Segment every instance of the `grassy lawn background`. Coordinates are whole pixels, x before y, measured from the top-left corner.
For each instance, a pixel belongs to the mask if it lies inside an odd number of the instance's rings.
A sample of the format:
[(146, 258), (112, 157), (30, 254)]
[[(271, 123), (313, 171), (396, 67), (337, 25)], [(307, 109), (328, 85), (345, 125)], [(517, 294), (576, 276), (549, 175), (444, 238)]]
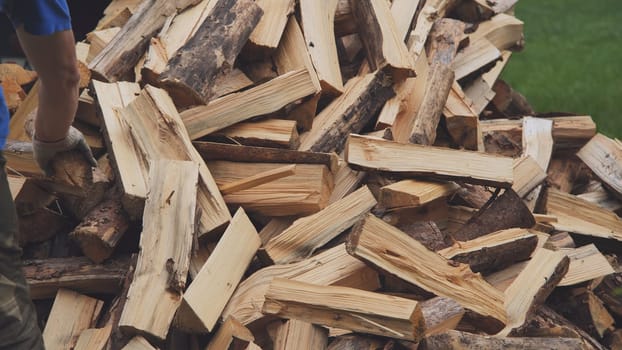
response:
[(595, 121), (599, 131), (611, 137), (622, 138), (622, 0), (617, 0), (519, 0), (516, 10), (516, 17), (524, 21), (525, 45), (524, 51), (513, 54), (501, 77), (508, 82), (518, 91), (525, 95), (537, 112), (570, 112), (582, 115), (591, 115)]

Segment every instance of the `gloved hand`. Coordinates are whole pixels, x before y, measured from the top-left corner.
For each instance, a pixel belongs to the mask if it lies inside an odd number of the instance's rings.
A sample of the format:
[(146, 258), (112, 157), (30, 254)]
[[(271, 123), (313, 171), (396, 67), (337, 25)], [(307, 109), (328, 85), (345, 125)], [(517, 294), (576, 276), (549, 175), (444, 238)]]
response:
[(34, 158), (40, 168), (44, 171), (46, 176), (53, 176), (53, 170), (51, 166), (51, 161), (57, 154), (72, 150), (76, 150), (82, 153), (91, 166), (96, 167), (97, 163), (82, 133), (71, 125), (66, 139), (54, 142), (45, 142), (37, 140), (33, 137), (33, 148)]

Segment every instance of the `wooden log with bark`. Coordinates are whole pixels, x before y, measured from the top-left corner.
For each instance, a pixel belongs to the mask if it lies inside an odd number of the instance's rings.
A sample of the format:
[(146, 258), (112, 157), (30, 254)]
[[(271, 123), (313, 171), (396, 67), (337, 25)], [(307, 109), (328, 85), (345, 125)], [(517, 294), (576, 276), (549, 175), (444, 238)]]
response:
[(428, 350), (455, 349), (471, 349), (492, 350), (496, 349), (519, 350), (553, 350), (557, 349), (580, 350), (584, 349), (583, 343), (579, 339), (571, 338), (537, 337), (539, 338), (515, 337), (498, 338), (491, 336), (484, 336), (465, 332), (455, 331), (448, 331), (448, 332), (428, 337), (423, 342), (423, 349)]

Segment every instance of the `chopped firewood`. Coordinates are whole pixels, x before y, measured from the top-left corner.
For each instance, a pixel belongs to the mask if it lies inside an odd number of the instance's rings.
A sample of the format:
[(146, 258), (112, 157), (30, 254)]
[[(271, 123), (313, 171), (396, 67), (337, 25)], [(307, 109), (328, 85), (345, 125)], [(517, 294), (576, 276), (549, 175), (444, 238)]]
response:
[(338, 169), (335, 173), (333, 191), (329, 199), (329, 205), (343, 198), (357, 189), (365, 177), (367, 173), (352, 170), (346, 162), (340, 159)]
[(556, 251), (552, 251), (545, 249), (539, 249), (512, 283), (505, 291), (505, 305), (508, 317), (508, 325), (498, 334), (506, 336), (511, 333), (514, 329), (521, 327), (535, 311), (546, 299), (561, 280), (568, 270), (569, 264), (569, 259), (564, 252)]
[(117, 34), (121, 29), (120, 27), (111, 27), (109, 28), (93, 31), (87, 34), (86, 39), (90, 44), (88, 54), (86, 61), (89, 62), (93, 60), (108, 44)]
[(285, 177), (290, 176), (295, 174), (296, 164), (282, 167), (262, 172), (246, 178), (222, 185), (219, 187), (220, 191), (223, 195), (226, 195), (254, 187)]
[(347, 142), (345, 156), (346, 161), (352, 166), (370, 170), (378, 170), (405, 175), (423, 175), (503, 187), (511, 186), (513, 176), (512, 172), (513, 162), (511, 158), (502, 157), (474, 152), (427, 146), (401, 144), (384, 140), (375, 139), (357, 135), (350, 135)]
[[(230, 94), (251, 86), (255, 83), (242, 71), (235, 68), (223, 76), (217, 78), (214, 84), (214, 98), (222, 97), (222, 96)], [(210, 0), (203, 0), (206, 1), (212, 1)]]
[(437, 295), (454, 299), (464, 307), (477, 313), (488, 319), (482, 319), (482, 328), (492, 331), (498, 331), (506, 322), (506, 314), (503, 304), (505, 299), (502, 293), (484, 281), (480, 275), (473, 273), (467, 265), (461, 264), (453, 264), (442, 256), (428, 250), (423, 245), (382, 220), (370, 215), (354, 228), (348, 239), (348, 252), (354, 256), (367, 261), (387, 272)]
[(560, 250), (567, 253), (570, 260), (569, 268), (567, 273), (558, 285), (561, 286), (566, 286), (573, 285), (592, 280), (614, 273), (614, 269), (605, 257), (593, 244), (590, 244), (585, 246), (574, 249), (562, 248)]
[(606, 333), (613, 331), (615, 322), (612, 316), (603, 305), (603, 301), (590, 290), (584, 287), (569, 289), (560, 289), (551, 302), (551, 307), (570, 320), (577, 326), (584, 330), (597, 339), (602, 339)]
[(262, 246), (264, 245), (271, 239), (282, 233), (286, 229), (295, 221), (295, 217), (275, 217), (268, 222), (259, 233), (260, 238), (262, 242)]
[(596, 185), (589, 188), (588, 192), (584, 192), (576, 196), (580, 198), (596, 204), (601, 207), (610, 211), (615, 212), (619, 215), (622, 208), (622, 201), (616, 197), (607, 190), (605, 188), (600, 182), (596, 181)]
[[(571, 236), (568, 232), (561, 232), (550, 236), (545, 245), (545, 248), (553, 250), (558, 250), (564, 248), (568, 248), (572, 249), (576, 248), (576, 244)], [(567, 278), (568, 274), (564, 277)], [(571, 261), (571, 267), (573, 262)]]
[(622, 329), (616, 329), (616, 330), (610, 333), (605, 340), (605, 344), (608, 345), (609, 349), (618, 349), (622, 348)]
[(365, 186), (313, 215), (296, 220), (288, 229), (265, 244), (262, 251), (268, 260), (277, 264), (283, 264), (307, 258), (317, 249), (321, 247), (332, 239), (351, 226), (370, 210), (377, 203), (370, 191)]
[(476, 31), (469, 35), (471, 42), (476, 42), (485, 38), (487, 39), (500, 50), (506, 50), (522, 46), (523, 36), (523, 22), (513, 16), (502, 13), (493, 17), (489, 20), (480, 23)]
[(52, 309), (48, 318), (42, 335), (44, 344), (46, 349), (73, 349), (81, 332), (86, 329), (91, 328), (96, 324), (103, 306), (103, 301), (96, 299), (65, 289), (60, 289), (56, 295)]
[(576, 154), (618, 197), (622, 200), (622, 142), (616, 139), (611, 139), (601, 134), (597, 134)]
[(413, 31), (409, 35), (408, 41), (409, 52), (413, 55), (413, 59), (417, 61), (419, 57), (424, 51), (425, 44), (435, 21), (440, 18), (442, 18), (459, 2), (454, 0), (437, 0), (433, 2), (426, 2), (423, 7), (419, 12)]
[(5, 100), (6, 106), (10, 111), (14, 111), (20, 106), (23, 101), (27, 96), (25, 92), (15, 79), (11, 78), (11, 79), (0, 80), (0, 87), (2, 88)]
[(443, 109), (443, 113), (448, 131), (455, 143), (469, 150), (474, 150), (483, 151), (484, 147), (481, 130), (479, 124), (479, 118), (472, 106), (472, 101), (466, 96), (458, 83), (454, 80), (448, 98)]
[(390, 208), (420, 206), (437, 199), (449, 196), (455, 192), (460, 187), (452, 182), (438, 182), (415, 180), (404, 180), (381, 188), (379, 199), (379, 204), (385, 208)]
[(135, 336), (121, 349), (124, 350), (156, 350), (156, 348), (151, 345), (146, 339), (141, 336)]
[(341, 152), (345, 143), (347, 134), (361, 132), (385, 101), (394, 95), (393, 91), (390, 87), (390, 79), (382, 70), (359, 77), (353, 78), (346, 84), (344, 93), (337, 98), (314, 119), (311, 131), (301, 135), (301, 143), (298, 150), (320, 152)]
[(425, 145), (432, 145), (436, 139), (436, 130), (454, 80), (453, 62), (460, 43), (464, 38), (465, 24), (460, 21), (448, 19), (440, 19), (435, 22), (430, 33), (430, 51), (428, 55), (430, 68), (428, 79), (426, 83), (426, 89), (421, 106), (418, 110), (414, 125), (410, 132), (409, 142)]
[(404, 33), (400, 34), (388, 3), (383, 1), (367, 0), (356, 1), (351, 3), (354, 18), (358, 25), (361, 39), (367, 53), (367, 61), (370, 65), (371, 71), (387, 68), (395, 81), (399, 81), (408, 76), (413, 74), (414, 62), (404, 41)]
[(514, 165), (513, 169), (514, 181), (512, 188), (520, 197), (524, 197), (541, 184), (547, 177), (546, 173), (534, 158), (530, 155), (526, 155), (514, 160)]
[(517, 2), (517, 0), (497, 0), (493, 1), (479, 0), (475, 0), (473, 1), (483, 8), (492, 12), (495, 14), (504, 13), (512, 9)]
[(313, 0), (300, 0), (300, 9), (301, 25), (304, 29), (304, 35), (308, 51), (316, 71), (322, 88), (322, 92), (334, 95), (339, 95), (344, 91), (344, 87), (341, 75), (334, 32), (334, 25), (335, 11), (339, 0), (329, 0), (325, 2), (320, 2)]
[(327, 348), (328, 338), (328, 329), (316, 325), (295, 319), (291, 319), (280, 325), (277, 331), (274, 347), (275, 350), (288, 350), (299, 349), (302, 345), (305, 349), (312, 350), (324, 350)]
[[(200, 217), (198, 230), (199, 236), (210, 234), (220, 229), (229, 221), (231, 217), (224, 200), (220, 194), (216, 183), (205, 163), (193, 146), (181, 119), (172, 101), (165, 91), (148, 85), (125, 109), (118, 110), (119, 116), (125, 120), (130, 129), (134, 143), (139, 151), (143, 176), (147, 175), (150, 168), (161, 158), (191, 161), (199, 165), (199, 183), (197, 203), (202, 212)], [(145, 182), (149, 180), (145, 176)]]
[(176, 315), (176, 325), (185, 330), (196, 332), (211, 332), (230, 298), (255, 254), (261, 243), (258, 234), (243, 209), (238, 209), (230, 224), (205, 263), (186, 291)]
[(272, 281), (266, 295), (266, 300), (263, 305), (262, 311), (267, 314), (345, 329), (394, 338), (417, 341), (423, 337), (425, 330), (424, 321), (420, 306), (416, 301), (382, 294), (358, 290), (353, 288), (330, 286), (322, 286), (301, 282), (277, 278)]
[[(326, 207), (333, 187), (333, 177), (328, 167), (321, 164), (296, 164), (295, 174), (251, 188), (227, 195), (223, 198), (227, 204), (243, 206), (248, 211), (270, 216), (310, 215)], [(249, 163), (218, 161), (209, 161), (207, 165), (219, 186), (253, 176), (259, 173), (283, 167), (283, 163)]]
[(605, 304), (608, 310), (618, 317), (622, 316), (622, 300), (620, 300), (619, 291), (622, 286), (622, 273), (618, 270), (616, 273), (610, 274), (592, 281), (589, 287)]
[(37, 81), (30, 90), (25, 98), (12, 116), (9, 123), (9, 129), (8, 140), (19, 141), (26, 141), (30, 142), (31, 140), (24, 127), (24, 126), (28, 119), (31, 119), (32, 113), (37, 109), (38, 105), (39, 96), (38, 92), (40, 87), (40, 81)]
[(511, 228), (532, 228), (535, 224), (535, 220), (532, 214), (517, 194), (512, 190), (506, 190), (503, 194), (498, 197), (490, 204), (484, 207), (465, 224), (461, 229), (451, 234), (457, 241), (467, 241), (495, 231)]
[(308, 152), (260, 147), (225, 144), (210, 142), (201, 142), (197, 141), (192, 143), (202, 157), (207, 161), (216, 160), (221, 160), (239, 162), (254, 162), (312, 164), (321, 164), (326, 166), (334, 173), (339, 172), (339, 158), (335, 154), (314, 152)]
[(189, 161), (161, 160), (153, 164), (150, 172), (149, 195), (146, 201), (137, 267), (118, 326), (127, 334), (144, 333), (159, 339), (165, 339), (175, 312), (182, 301), (181, 294), (185, 288), (193, 240), (196, 228), (195, 223), (196, 196), (198, 183), (198, 164)]
[(196, 0), (177, 0), (173, 2), (162, 0), (150, 0), (141, 4), (132, 15), (119, 32), (97, 56), (93, 58), (89, 64), (89, 68), (97, 78), (107, 81), (114, 81), (126, 79), (147, 48), (151, 38), (165, 23), (168, 17), (199, 1)]
[[(538, 164), (543, 172), (547, 170), (552, 155), (554, 142), (552, 134), (553, 126), (553, 122), (550, 120), (528, 117), (523, 118), (523, 125), (522, 143), (523, 155), (531, 156)], [(539, 185), (526, 195), (525, 200), (527, 207), (533, 212), (540, 197), (542, 186)]]
[(73, 350), (104, 350), (111, 332), (111, 326), (107, 326), (102, 328), (92, 328), (86, 329), (81, 332), (79, 337)]
[(465, 93), (473, 102), (473, 108), (477, 114), (482, 113), (486, 107), (493, 99), (495, 95), (493, 88), (494, 84), (507, 64), (511, 55), (511, 51), (502, 51), (502, 57), (491, 70), (483, 74), (475, 79), (464, 88)]
[(332, 340), (326, 349), (329, 350), (343, 350), (366, 349), (385, 349), (384, 346), (387, 342), (387, 338), (375, 336), (360, 334), (348, 334), (336, 336), (334, 340)]
[(196, 32), (171, 58), (166, 69), (159, 77), (159, 83), (171, 95), (178, 106), (189, 106), (207, 103), (214, 95), (212, 82), (216, 77), (226, 74), (234, 65), (234, 61), (262, 16), (263, 12), (259, 6), (252, 0), (235, 1), (229, 0), (218, 0)]
[(591, 236), (618, 240), (622, 242), (622, 219), (614, 213), (600, 207), (596, 205), (571, 194), (564, 193), (551, 188), (547, 191), (546, 210), (548, 214), (554, 215), (558, 218), (557, 222), (551, 223), (557, 230), (564, 231)]
[(535, 234), (529, 232), (528, 230), (515, 228), (496, 232), (465, 242), (456, 242), (453, 246), (438, 251), (438, 253), (446, 258), (462, 263), (468, 264), (473, 272), (489, 273), (498, 270), (500, 270), (516, 262), (528, 259), (537, 246), (538, 238)]
[[(417, 221), (413, 222), (399, 222), (393, 225), (418, 241), (431, 251), (438, 251), (449, 247), (452, 245), (451, 238), (446, 232), (442, 232), (434, 221)], [(386, 215), (383, 219), (387, 219)]]
[(506, 337), (502, 338), (489, 336), (484, 336), (465, 332), (455, 331), (447, 331), (447, 332), (431, 336), (424, 339), (422, 348), (426, 350), (441, 350), (448, 349), (465, 350), (469, 349), (492, 350), (500, 349), (511, 350), (555, 350), (559, 349), (578, 350), (583, 350), (585, 349), (581, 340), (573, 338), (545, 337), (532, 338), (522, 337)]
[(458, 80), (463, 78), (489, 64), (495, 61), (501, 57), (501, 53), (499, 49), (493, 45), (490, 41), (485, 38), (481, 38), (475, 42), (470, 42), (468, 46), (456, 54), (453, 66), (455, 73), (455, 79)]
[(426, 337), (436, 334), (445, 332), (456, 328), (464, 315), (465, 311), (463, 307), (453, 299), (441, 297), (436, 297), (420, 303), (426, 326)]
[(296, 149), (299, 144), (299, 136), (296, 127), (296, 121), (277, 119), (267, 119), (256, 122), (241, 122), (216, 132), (213, 135), (235, 140), (239, 144), (250, 146), (269, 147), (291, 149)]
[(0, 63), (0, 82), (12, 80), (16, 83), (21, 86), (29, 84), (34, 82), (37, 78), (37, 74), (36, 72), (24, 69), (22, 66), (14, 63)]
[(251, 51), (260, 53), (276, 49), (280, 41), (287, 24), (290, 16), (294, 11), (295, 0), (289, 0), (271, 1), (269, 0), (261, 0), (256, 3), (263, 11), (263, 15), (248, 39), (248, 45), (251, 45)]
[(433, 201), (417, 207), (411, 207), (395, 208), (381, 215), (383, 220), (393, 226), (401, 228), (420, 222), (431, 221), (438, 222), (440, 226), (444, 228), (444, 223), (447, 219), (449, 210), (446, 198), (440, 198)]
[(103, 12), (104, 16), (100, 20), (96, 28), (97, 30), (106, 28), (112, 26), (120, 26), (124, 25), (131, 16), (131, 14), (135, 12), (140, 4), (142, 0), (112, 0), (104, 10)]
[(235, 319), (229, 316), (220, 327), (208, 345), (206, 350), (226, 350), (231, 348), (238, 349), (244, 349), (248, 344), (254, 340), (254, 337), (250, 330), (249, 330), (241, 324)]
[(310, 73), (304, 69), (290, 72), (247, 90), (227, 95), (214, 100), (205, 106), (201, 106), (189, 109), (181, 113), (182, 118), (190, 136), (194, 140), (242, 121), (258, 116), (274, 112), (282, 108), (286, 105), (299, 99), (314, 94), (318, 91)]
[(18, 195), (21, 191), (25, 184), (27, 180), (25, 177), (21, 176), (16, 176), (8, 175), (7, 177), (9, 185), (9, 190), (12, 196), (13, 200), (15, 200)]
[(338, 285), (367, 290), (377, 290), (380, 286), (377, 274), (372, 278), (368, 278), (364, 280), (350, 278), (355, 275), (368, 275), (367, 271), (374, 272), (361, 261), (349, 255), (346, 251), (344, 243), (300, 262), (291, 264), (269, 266), (258, 271), (243, 281), (235, 291), (221, 317), (233, 316), (245, 325), (262, 318), (261, 310), (264, 300), (264, 296), (272, 279), (277, 277), (323, 285)]

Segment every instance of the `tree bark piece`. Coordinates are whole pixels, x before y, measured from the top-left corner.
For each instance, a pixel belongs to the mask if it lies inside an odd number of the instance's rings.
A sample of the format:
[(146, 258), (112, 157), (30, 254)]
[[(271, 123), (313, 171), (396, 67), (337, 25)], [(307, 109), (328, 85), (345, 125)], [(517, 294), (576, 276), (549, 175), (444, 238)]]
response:
[(224, 137), (234, 140), (243, 145), (265, 147), (292, 149), (296, 149), (299, 144), (299, 136), (296, 127), (296, 121), (285, 120), (281, 119), (266, 119), (266, 120), (255, 122), (241, 122), (214, 133), (215, 137)]
[(322, 327), (309, 323), (295, 319), (291, 319), (280, 325), (277, 331), (274, 348), (276, 350), (290, 350), (299, 349), (301, 346), (309, 350), (326, 350), (328, 343), (328, 330)]
[(284, 264), (307, 258), (317, 249), (321, 247), (332, 239), (351, 226), (370, 210), (377, 202), (366, 186), (334, 203), (317, 213), (297, 220), (287, 229), (264, 245), (263, 251), (267, 259), (276, 264)]
[(231, 317), (228, 317), (220, 327), (208, 345), (206, 350), (226, 350), (232, 348), (234, 349), (247, 348), (245, 347), (255, 339), (252, 333), (238, 321)]
[(499, 231), (464, 242), (457, 242), (451, 247), (438, 251), (438, 253), (446, 258), (462, 263), (468, 264), (473, 272), (480, 272), (484, 274), (499, 270), (511, 265), (516, 262), (528, 259), (538, 244), (538, 237), (524, 229), (509, 229)]
[(622, 199), (622, 143), (618, 139), (613, 140), (601, 134), (597, 134), (576, 154), (606, 185), (609, 188), (614, 192), (619, 199)]
[(371, 71), (387, 68), (393, 78), (397, 81), (401, 80), (414, 73), (414, 63), (404, 41), (404, 35), (400, 35), (388, 2), (370, 0), (352, 1), (351, 4), (354, 18), (358, 25), (360, 36), (367, 53), (367, 61), (370, 65)]
[(46, 349), (72, 349), (75, 345), (81, 332), (86, 329), (93, 327), (97, 321), (104, 302), (69, 290), (61, 289), (56, 295), (52, 308), (42, 335), (44, 344)]
[(615, 272), (613, 268), (604, 255), (598, 250), (594, 244), (590, 244), (574, 249), (562, 248), (561, 251), (566, 252), (570, 260), (569, 270), (558, 285), (559, 286), (569, 286), (592, 280), (611, 274)]
[(284, 107), (288, 104), (310, 95), (315, 94), (318, 90), (308, 70), (297, 70), (282, 75), (262, 84), (244, 91), (227, 95), (214, 100), (205, 106), (201, 106), (189, 109), (181, 113), (182, 118), (190, 136), (194, 140), (250, 118), (275, 112)]
[(149, 196), (146, 201), (137, 267), (118, 326), (127, 334), (140, 332), (161, 340), (165, 339), (176, 311), (181, 302), (181, 294), (185, 287), (195, 229), (195, 217), (198, 176), (198, 165), (194, 162), (171, 160), (162, 160), (154, 164), (150, 172)]
[(26, 260), (22, 269), (30, 289), (30, 297), (34, 300), (53, 298), (60, 288), (69, 289), (82, 293), (93, 294), (116, 294), (120, 289), (128, 269), (128, 260), (112, 260), (104, 264), (95, 264), (85, 257), (71, 257), (69, 258), (54, 258), (39, 260)]
[[(347, 253), (344, 244), (342, 244), (300, 262), (284, 265), (274, 265), (259, 270), (243, 281), (235, 291), (222, 315), (223, 319), (232, 316), (247, 325), (263, 317), (261, 310), (264, 300), (264, 296), (270, 283), (274, 278), (278, 277), (321, 285), (338, 285), (367, 290), (379, 289), (380, 285), (377, 274), (358, 259), (354, 258)], [(367, 276), (367, 279), (354, 279), (353, 276)]]
[(344, 287), (326, 286), (321, 286), (278, 278), (273, 280), (266, 294), (266, 300), (262, 309), (264, 313), (286, 318), (298, 319), (307, 322), (360, 332), (385, 336), (393, 338), (417, 341), (424, 336), (424, 322), (420, 306), (416, 301)]
[(212, 332), (222, 312), (250, 263), (261, 243), (257, 232), (245, 213), (243, 209), (238, 209), (230, 224), (206, 262), (192, 282), (184, 295), (176, 317), (176, 325), (182, 329), (194, 332)]
[(380, 190), (379, 204), (383, 207), (388, 208), (421, 206), (437, 199), (449, 196), (456, 191), (459, 186), (452, 182), (438, 182), (415, 180), (404, 180), (382, 187)]
[(159, 77), (160, 83), (171, 95), (178, 106), (188, 106), (207, 103), (213, 96), (213, 86), (211, 82), (221, 75), (225, 75), (233, 66), (236, 58), (263, 14), (261, 8), (252, 0), (235, 1), (231, 0), (218, 0), (194, 35), (177, 52), (170, 60), (166, 70)]
[[(345, 153), (345, 159), (351, 166), (368, 170), (376, 170), (403, 175), (429, 176), (444, 179), (450, 179), (501, 187), (508, 187), (512, 184), (513, 160), (509, 158), (483, 154), (475, 152), (419, 145), (408, 145), (356, 135), (349, 135)], [(466, 168), (464, 164), (470, 164)]]
[(490, 285), (478, 274), (474, 274), (466, 265), (460, 264), (456, 266), (441, 256), (426, 249), (423, 245), (392, 226), (373, 216), (369, 215), (355, 227), (348, 239), (348, 252), (354, 256), (367, 261), (387, 272), (437, 295), (454, 299), (464, 307), (488, 318), (485, 322), (481, 322), (481, 328), (490, 331), (498, 331), (506, 321), (506, 314), (503, 304), (505, 299), (502, 293)]
[(422, 310), (426, 326), (426, 337), (436, 334), (442, 333), (456, 328), (465, 313), (464, 308), (453, 299), (441, 297), (435, 297), (420, 303)]
[(119, 111), (121, 117), (125, 119), (131, 131), (134, 142), (139, 150), (143, 167), (143, 175), (161, 158), (191, 161), (199, 164), (199, 183), (197, 203), (202, 212), (200, 218), (198, 230), (200, 236), (212, 234), (222, 228), (231, 218), (229, 211), (207, 166), (192, 144), (186, 132), (182, 121), (172, 101), (165, 91), (148, 85), (136, 99), (125, 108)]
[(351, 79), (346, 86), (343, 94), (337, 98), (314, 119), (311, 131), (302, 135), (299, 150), (319, 152), (336, 152), (340, 154), (348, 134), (361, 132), (375, 114), (387, 100), (394, 94), (390, 87), (391, 81), (383, 71), (377, 71), (364, 76)]
[(428, 350), (454, 349), (459, 350), (475, 349), (488, 350), (502, 349), (513, 350), (554, 350), (558, 349), (579, 350), (585, 349), (581, 340), (573, 338), (551, 338), (528, 338), (524, 337), (510, 338), (499, 338), (495, 337), (478, 335), (465, 332), (455, 331), (448, 331), (448, 332), (428, 337), (424, 340), (423, 349)]
[(421, 106), (418, 111), (409, 139), (410, 142), (425, 145), (433, 145), (436, 138), (436, 129), (440, 120), (441, 114), (446, 103), (454, 80), (455, 75), (452, 66), (458, 47), (464, 36), (465, 24), (459, 21), (450, 19), (441, 19), (436, 21), (430, 34), (430, 69), (426, 85), (426, 89)]

